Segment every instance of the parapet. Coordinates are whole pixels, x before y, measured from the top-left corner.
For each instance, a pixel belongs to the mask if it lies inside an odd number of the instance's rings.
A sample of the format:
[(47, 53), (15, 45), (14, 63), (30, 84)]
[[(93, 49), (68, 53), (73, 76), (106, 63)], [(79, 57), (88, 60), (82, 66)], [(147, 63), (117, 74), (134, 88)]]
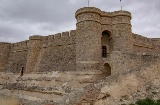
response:
[(30, 40), (42, 40), (42, 36), (38, 35), (32, 35), (34, 36), (30, 36), (29, 39)]
[(27, 46), (29, 40), (24, 40), (26, 41), (23, 41), (15, 43), (12, 44), (12, 47), (18, 47)]
[(77, 23), (85, 21), (93, 21), (98, 22), (102, 24), (111, 24), (112, 20), (113, 22), (113, 24), (122, 23), (126, 23), (130, 24), (130, 21), (132, 17), (130, 12), (122, 10), (118, 11), (110, 12), (101, 11), (100, 9), (93, 7), (83, 7), (85, 8), (81, 8), (77, 10), (75, 16), (77, 20)]
[(152, 41), (154, 45), (159, 46), (160, 46), (160, 38), (151, 38)]
[(81, 8), (77, 10), (75, 15), (77, 19), (77, 16), (83, 13), (94, 13), (98, 14), (103, 17), (108, 17), (121, 16), (127, 16), (131, 18), (132, 17), (130, 12), (128, 11), (121, 10), (119, 11), (109, 12), (101, 11), (100, 9), (93, 7), (83, 7), (85, 8)]
[(29, 40), (24, 40), (26, 41), (23, 41), (11, 44), (11, 52), (18, 52), (27, 51), (28, 47), (28, 44)]
[(93, 7), (86, 7), (82, 8), (81, 7), (78, 11), (77, 9), (75, 16), (77, 20), (77, 24), (81, 22), (88, 21), (92, 21), (99, 22), (100, 24), (101, 14), (101, 10), (97, 8)]
[(127, 16), (131, 18), (132, 17), (130, 12), (128, 11), (121, 10), (119, 11), (109, 12), (101, 11), (101, 16), (104, 17), (109, 17), (122, 16)]
[(135, 46), (134, 51), (141, 52), (148, 52), (146, 53), (151, 52), (155, 50), (155, 46), (153, 45), (153, 41), (149, 38), (145, 37), (141, 35), (135, 34), (134, 33), (132, 34), (133, 40), (133, 46)]
[(77, 10), (75, 15), (77, 19), (77, 16), (83, 13), (95, 13), (101, 15), (101, 10), (97, 8), (93, 7), (83, 7), (85, 8), (81, 8)]
[(0, 45), (7, 45), (12, 43), (3, 42), (0, 42)]
[(58, 33), (54, 35), (44, 36), (42, 37), (42, 41), (43, 45), (41, 45), (45, 48), (49, 46), (51, 47), (52, 46), (59, 46), (68, 45), (75, 44), (75, 42), (76, 30), (70, 30), (72, 31), (61, 32), (63, 33)]
[(130, 20), (132, 18), (131, 13), (128, 11), (120, 10), (122, 11), (115, 11), (111, 13), (112, 15), (112, 17), (117, 16), (126, 16), (130, 17)]
[(143, 43), (146, 42), (151, 42), (153, 41), (149, 38), (145, 37), (141, 35), (135, 34), (133, 33), (132, 35), (134, 40), (137, 42), (138, 41)]
[(160, 42), (160, 38), (151, 38), (152, 41), (155, 41)]

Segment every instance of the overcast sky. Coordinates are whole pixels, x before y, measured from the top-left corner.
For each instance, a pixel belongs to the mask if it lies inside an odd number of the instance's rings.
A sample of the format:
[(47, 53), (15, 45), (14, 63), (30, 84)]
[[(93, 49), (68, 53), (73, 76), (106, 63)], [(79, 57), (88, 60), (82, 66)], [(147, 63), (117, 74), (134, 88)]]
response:
[[(29, 36), (34, 35), (46, 35), (53, 34), (66, 31), (75, 29), (76, 27), (75, 11), (80, 8), (87, 6), (87, 4), (88, 0), (0, 0), (0, 41), (7, 42), (15, 42), (25, 40), (29, 38)], [(122, 0), (123, 8), (123, 9), (131, 12), (132, 14), (132, 29), (133, 33), (135, 33), (148, 37), (156, 37), (160, 38), (160, 0)], [(120, 1), (118, 0), (90, 0), (90, 6), (93, 6), (99, 8), (104, 11), (112, 12), (113, 11), (120, 10)]]

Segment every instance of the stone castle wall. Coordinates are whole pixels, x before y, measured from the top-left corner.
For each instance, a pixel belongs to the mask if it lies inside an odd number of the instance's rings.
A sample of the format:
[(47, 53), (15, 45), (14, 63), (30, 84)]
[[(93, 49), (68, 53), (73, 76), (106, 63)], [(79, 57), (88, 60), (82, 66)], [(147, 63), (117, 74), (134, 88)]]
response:
[(29, 40), (16, 43), (12, 44), (6, 44), (2, 43), (0, 44), (1, 52), (0, 52), (2, 56), (0, 56), (1, 61), (3, 61), (0, 66), (4, 71), (16, 73), (20, 73), (23, 67), (25, 73), (37, 72), (41, 72), (58, 71), (66, 71), (75, 70), (75, 55), (75, 38), (76, 32), (77, 31), (73, 30), (69, 32), (64, 32), (54, 35), (45, 36), (41, 36), (35, 35), (37, 36), (31, 36)]
[(156, 53), (160, 53), (160, 38), (151, 38), (152, 41), (155, 48)]
[(138, 53), (139, 51), (140, 53), (143, 52), (141, 53), (147, 52), (145, 53), (150, 52), (154, 52), (155, 51), (154, 47), (155, 47), (153, 44), (152, 40), (148, 38), (137, 34), (133, 34), (133, 40), (134, 38), (133, 47), (133, 51)]
[(37, 60), (36, 65), (34, 69), (34, 71), (46, 72), (51, 71), (71, 71), (75, 70), (76, 65), (75, 64), (76, 61), (75, 60), (76, 56), (75, 51), (75, 46), (76, 42), (75, 41), (76, 32), (77, 31), (73, 30), (69, 32), (64, 32), (54, 35), (47, 36), (42, 38), (42, 44), (43, 42), (40, 53)]
[(7, 62), (10, 51), (11, 45), (10, 43), (4, 43), (6, 42), (2, 43), (4, 42), (0, 42), (0, 71), (4, 70), (5, 67)]
[(28, 40), (26, 41), (19, 42), (17, 43), (11, 44), (11, 47), (7, 62), (6, 61), (6, 66), (5, 71), (9, 72), (20, 73), (20, 72), (22, 68), (22, 67), (26, 68), (27, 57), (28, 49)]
[(139, 53), (141, 54), (130, 53), (114, 52), (113, 51), (111, 55), (110, 53), (110, 58), (104, 63), (109, 63), (109, 65), (110, 65), (112, 69), (111, 71), (111, 75), (114, 74), (112, 75), (124, 72), (132, 68), (133, 69), (138, 67), (139, 66), (147, 63), (154, 60), (155, 59), (157, 59), (152, 56), (153, 55), (147, 54), (143, 54)]
[(159, 52), (160, 52), (160, 39), (158, 38), (148, 38), (141, 35), (135, 34), (133, 34), (133, 51), (137, 53), (155, 53), (155, 54)]

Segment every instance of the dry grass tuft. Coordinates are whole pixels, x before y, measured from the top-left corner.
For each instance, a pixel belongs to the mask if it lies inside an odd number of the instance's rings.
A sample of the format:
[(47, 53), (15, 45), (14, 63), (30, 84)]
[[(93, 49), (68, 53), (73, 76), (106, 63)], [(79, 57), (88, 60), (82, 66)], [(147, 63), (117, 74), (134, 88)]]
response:
[(18, 99), (12, 98), (10, 98), (0, 97), (0, 105), (19, 105)]

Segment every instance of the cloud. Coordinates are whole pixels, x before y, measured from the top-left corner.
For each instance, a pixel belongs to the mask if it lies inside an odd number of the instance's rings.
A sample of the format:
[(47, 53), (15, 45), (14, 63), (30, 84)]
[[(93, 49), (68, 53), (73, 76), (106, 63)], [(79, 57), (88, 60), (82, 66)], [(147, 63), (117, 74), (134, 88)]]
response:
[[(29, 36), (34, 35), (47, 35), (74, 29), (76, 28), (76, 24), (75, 13), (76, 10), (87, 5), (88, 0), (13, 0), (0, 0), (0, 41), (15, 42), (24, 40), (28, 39)], [(150, 1), (152, 0), (122, 0), (123, 8), (123, 9), (131, 12), (133, 16), (132, 21), (133, 28), (132, 28), (134, 33), (142, 34), (143, 35), (149, 37), (160, 37), (159, 35), (160, 31), (160, 25), (159, 21), (160, 15), (159, 16), (160, 10), (160, 6), (159, 8), (160, 1), (158, 0)], [(120, 9), (120, 5), (119, 0), (90, 0), (90, 6), (93, 6), (99, 8), (104, 11), (109, 11), (109, 12), (113, 11), (118, 10)]]

